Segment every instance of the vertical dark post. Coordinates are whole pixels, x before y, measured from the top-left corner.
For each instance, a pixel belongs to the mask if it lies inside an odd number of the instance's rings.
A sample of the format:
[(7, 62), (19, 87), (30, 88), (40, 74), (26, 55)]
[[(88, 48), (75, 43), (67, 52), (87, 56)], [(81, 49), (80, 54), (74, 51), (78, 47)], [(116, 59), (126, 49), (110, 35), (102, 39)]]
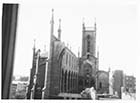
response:
[(9, 99), (10, 90), (11, 80), (13, 72), (14, 55), (15, 48), (16, 34), (17, 23), (18, 9), (18, 4), (3, 4), (3, 8), (2, 21), (2, 99)]

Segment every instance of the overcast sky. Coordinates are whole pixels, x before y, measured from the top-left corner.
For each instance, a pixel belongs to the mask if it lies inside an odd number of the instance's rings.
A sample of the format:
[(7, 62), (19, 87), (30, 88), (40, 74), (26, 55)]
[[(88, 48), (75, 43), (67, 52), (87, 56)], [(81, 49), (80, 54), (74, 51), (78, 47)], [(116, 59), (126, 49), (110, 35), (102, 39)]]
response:
[(80, 51), (81, 53), (82, 37), (82, 21), (84, 17), (85, 26), (89, 26), (93, 27), (96, 17), (97, 29), (97, 40), (96, 38), (97, 45), (95, 46), (99, 47), (100, 56), (99, 61), (99, 69), (104, 70), (108, 70), (109, 66), (113, 70), (117, 69), (122, 70), (127, 74), (134, 75), (136, 74), (136, 68), (138, 61), (137, 62), (138, 52), (138, 44), (137, 39), (138, 41), (137, 32), (137, 22), (138, 18), (137, 11), (137, 6), (134, 0), (105, 0), (104, 2), (100, 0), (84, 0), (86, 1), (78, 0), (70, 0), (69, 2), (64, 0), (57, 0), (57, 2), (53, 0), (45, 1), (40, 2), (20, 2), (17, 33), (16, 50), (15, 54), (14, 75), (24, 75), (29, 76), (32, 63), (32, 56), (33, 40), (36, 39), (36, 47), (40, 49), (43, 53), (44, 44), (49, 52), (50, 29), (51, 11), (52, 7), (54, 10), (54, 30), (56, 37), (58, 34), (57, 32), (58, 28), (59, 18), (61, 18), (61, 26), (62, 32), (61, 36), (66, 45), (68, 43), (71, 47), (73, 52), (77, 55), (78, 49), (80, 46)]

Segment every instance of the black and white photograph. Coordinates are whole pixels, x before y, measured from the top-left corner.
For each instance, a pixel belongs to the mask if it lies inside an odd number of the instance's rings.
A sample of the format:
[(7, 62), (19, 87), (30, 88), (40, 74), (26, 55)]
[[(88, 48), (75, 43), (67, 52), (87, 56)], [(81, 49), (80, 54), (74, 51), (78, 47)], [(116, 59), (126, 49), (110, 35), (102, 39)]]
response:
[(8, 0), (1, 2), (1, 16), (2, 34), (1, 38), (2, 42), (1, 53), (1, 68), (1, 100), (28, 100), (26, 101), (39, 100), (45, 102), (45, 100), (75, 100), (84, 102), (85, 100), (89, 100), (89, 102), (96, 101), (127, 101), (136, 102), (137, 98), (136, 97), (136, 80), (139, 67), (138, 68), (139, 63), (138, 59), (140, 56), (139, 52), (140, 50), (138, 43), (139, 39), (137, 34), (138, 30), (138, 7), (137, 0), (60, 0), (32, 0), (26, 1), (22, 0), (20, 1), (16, 0), (12, 1)]

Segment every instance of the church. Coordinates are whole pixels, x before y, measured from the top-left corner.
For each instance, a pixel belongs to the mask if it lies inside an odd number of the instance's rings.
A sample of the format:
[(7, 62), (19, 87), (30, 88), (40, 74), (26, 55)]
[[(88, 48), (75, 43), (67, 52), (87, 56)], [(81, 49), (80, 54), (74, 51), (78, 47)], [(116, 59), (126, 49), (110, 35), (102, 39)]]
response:
[[(49, 57), (45, 55), (40, 54), (40, 50), (39, 49), (36, 53), (34, 46), (33, 53), (33, 64), (31, 70), (30, 76), (30, 80), (27, 93), (27, 99), (56, 99), (77, 98), (81, 98), (80, 93), (86, 88), (94, 87), (96, 91), (97, 90), (98, 90), (99, 85), (102, 86), (101, 81), (99, 84), (98, 79), (99, 69), (99, 52), (96, 52), (96, 23), (94, 24), (94, 28), (92, 27), (86, 27), (84, 22), (83, 21), (82, 28), (82, 46), (81, 57), (80, 55), (76, 56), (61, 40), (61, 20), (59, 20), (58, 36), (57, 38), (54, 34), (54, 16), (53, 11), (52, 9), (51, 27), (50, 42), (50, 46)], [(107, 81), (108, 79), (108, 73), (102, 72), (106, 75)], [(102, 74), (101, 71), (100, 74)]]

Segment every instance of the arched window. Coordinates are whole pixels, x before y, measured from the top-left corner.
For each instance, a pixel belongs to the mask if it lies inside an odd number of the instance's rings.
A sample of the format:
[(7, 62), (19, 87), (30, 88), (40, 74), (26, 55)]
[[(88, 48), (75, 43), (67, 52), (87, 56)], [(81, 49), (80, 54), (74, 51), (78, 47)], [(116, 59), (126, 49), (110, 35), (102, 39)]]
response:
[(102, 87), (102, 83), (100, 81), (99, 86), (100, 90)]
[(88, 59), (89, 59), (90, 55), (88, 53), (87, 58)]
[(68, 73), (68, 92), (70, 92), (70, 70)]
[(64, 92), (66, 92), (67, 88), (67, 71), (65, 71), (65, 72), (64, 76), (65, 74), (64, 79)]
[(65, 92), (63, 91), (64, 87), (64, 73), (62, 68), (62, 72), (61, 81), (61, 92)]
[(66, 66), (68, 62), (68, 54), (66, 52)]
[(87, 38), (87, 52), (90, 52), (90, 35), (88, 35)]

